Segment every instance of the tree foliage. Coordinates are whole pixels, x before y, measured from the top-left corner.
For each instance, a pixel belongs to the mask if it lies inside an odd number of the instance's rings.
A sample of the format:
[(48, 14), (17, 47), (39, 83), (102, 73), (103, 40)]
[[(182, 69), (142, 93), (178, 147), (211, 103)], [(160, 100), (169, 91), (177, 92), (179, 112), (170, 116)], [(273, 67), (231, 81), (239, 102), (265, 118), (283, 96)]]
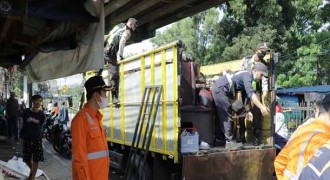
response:
[(220, 6), (195, 15), (179, 21), (163, 32), (157, 32), (156, 37), (150, 40), (157, 46), (180, 39), (187, 45), (187, 50), (203, 65), (238, 59), (253, 53), (256, 47), (259, 42), (267, 42), (273, 52), (277, 52), (281, 53), (280, 60), (279, 73), (277, 81), (278, 86), (287, 87), (306, 86), (324, 84), (330, 84), (330, 61), (328, 57), (330, 54), (330, 34), (329, 30), (330, 16), (330, 6), (329, 1), (319, 0), (312, 0), (308, 1), (302, 0), (282, 1), (274, 0), (260, 1), (244, 0), (231, 0)]
[(13, 76), (13, 90), (15, 93), (17, 97), (23, 97), (23, 76), (22, 72), (18, 71), (16, 71), (12, 74)]
[(214, 8), (209, 10), (184, 19), (176, 23), (172, 26), (163, 32), (157, 32), (156, 37), (150, 40), (155, 46), (159, 46), (167, 43), (179, 40), (183, 40), (186, 45), (187, 49), (186, 51), (194, 56), (202, 64), (206, 64), (212, 62), (221, 55), (221, 53), (225, 46), (224, 42), (222, 41), (222, 37), (218, 37), (216, 34), (217, 29), (217, 25), (219, 22), (219, 17), (220, 15), (218, 10)]

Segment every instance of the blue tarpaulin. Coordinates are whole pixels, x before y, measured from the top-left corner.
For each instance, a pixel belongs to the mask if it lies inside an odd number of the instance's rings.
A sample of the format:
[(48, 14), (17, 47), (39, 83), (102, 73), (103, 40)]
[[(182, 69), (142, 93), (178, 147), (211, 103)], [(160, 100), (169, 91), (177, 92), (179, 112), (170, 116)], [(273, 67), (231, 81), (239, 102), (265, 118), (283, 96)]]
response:
[(293, 94), (310, 93), (326, 93), (330, 92), (330, 85), (320, 85), (318, 86), (307, 86), (291, 88), (279, 89), (277, 91), (278, 94)]

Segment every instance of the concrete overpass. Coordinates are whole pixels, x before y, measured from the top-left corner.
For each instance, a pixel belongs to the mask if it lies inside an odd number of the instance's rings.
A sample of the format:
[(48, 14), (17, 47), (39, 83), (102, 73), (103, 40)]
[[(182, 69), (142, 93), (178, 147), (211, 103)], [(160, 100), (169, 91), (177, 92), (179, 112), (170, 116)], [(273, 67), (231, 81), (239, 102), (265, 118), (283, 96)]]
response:
[[(0, 0), (0, 66), (5, 67), (9, 67), (14, 64), (22, 67), (27, 65), (33, 58), (37, 54), (37, 50), (42, 49), (47, 52), (62, 50), (66, 50), (75, 48), (73, 44), (74, 37), (78, 34), (82, 24), (92, 23), (100, 20), (85, 12), (84, 6), (89, 0), (59, 0), (55, 1), (51, 0), (46, 0), (42, 1), (36, 0), (20, 0), (16, 1), (4, 0)], [(105, 34), (115, 25), (121, 22), (125, 22), (129, 17), (134, 17), (138, 19), (139, 23), (139, 28), (130, 43), (134, 42), (138, 42), (154, 36), (156, 29), (215, 6), (222, 4), (228, 0), (109, 0), (105, 0), (104, 6)], [(71, 25), (66, 26), (64, 31), (56, 35), (51, 34), (60, 26), (58, 25), (63, 22)], [(26, 59), (22, 61), (24, 55)]]
[(155, 30), (159, 28), (195, 14), (202, 11), (206, 10), (212, 7), (218, 6), (228, 0), (139, 0), (141, 1), (133, 0), (111, 0), (110, 2), (105, 4), (105, 17), (106, 33), (112, 27), (121, 22), (125, 22), (129, 17), (134, 17), (138, 19), (139, 23), (139, 29), (135, 37), (134, 41), (139, 41), (155, 36)]

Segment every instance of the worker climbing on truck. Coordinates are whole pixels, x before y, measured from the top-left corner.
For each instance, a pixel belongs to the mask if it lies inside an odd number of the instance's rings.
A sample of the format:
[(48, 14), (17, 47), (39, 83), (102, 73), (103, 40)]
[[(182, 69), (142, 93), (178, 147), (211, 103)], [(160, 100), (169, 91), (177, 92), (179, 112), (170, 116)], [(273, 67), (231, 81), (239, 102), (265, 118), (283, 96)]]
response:
[(242, 91), (242, 95), (246, 95), (250, 99), (252, 100), (253, 104), (260, 108), (262, 115), (269, 115), (269, 109), (261, 103), (254, 91), (252, 87), (252, 82), (254, 79), (260, 81), (263, 76), (268, 76), (268, 71), (266, 67), (263, 63), (258, 62), (253, 65), (252, 71), (248, 71), (244, 70), (226, 74), (218, 78), (215, 82), (212, 87), (212, 95), (214, 99), (216, 106), (216, 110), (218, 119), (216, 121), (216, 126), (220, 126), (216, 128), (215, 137), (216, 135), (215, 144), (217, 146), (221, 146), (225, 145), (227, 149), (236, 148), (241, 148), (243, 143), (237, 143), (233, 141), (233, 137), (232, 128), (233, 124), (232, 115), (232, 108), (231, 99), (235, 98), (234, 97), (236, 91)]
[(123, 53), (126, 43), (130, 38), (133, 32), (137, 29), (138, 25), (137, 20), (134, 18), (129, 18), (126, 24), (125, 23), (121, 23), (117, 25), (110, 31), (108, 35), (105, 36), (105, 63), (109, 65), (111, 76), (111, 82), (115, 87), (113, 91), (112, 92), (112, 100), (113, 104), (118, 104), (119, 102), (118, 98), (119, 76), (119, 67), (117, 63), (118, 59), (119, 61), (125, 58), (123, 58)]
[[(257, 45), (255, 52), (253, 55), (244, 57), (241, 61), (241, 69), (251, 71), (254, 65), (258, 62), (260, 62), (266, 65), (268, 65), (268, 64), (264, 59), (264, 58), (266, 54), (269, 49), (266, 43), (262, 42)], [(260, 143), (259, 137), (261, 125), (261, 113), (259, 107), (252, 104), (251, 105), (251, 112), (253, 116), (252, 125), (253, 133), (253, 145), (258, 146)], [(263, 76), (261, 81), (255, 81), (255, 79), (252, 83), (253, 85), (252, 87), (255, 92), (260, 102), (263, 96), (265, 101), (267, 99), (268, 85), (268, 78), (264, 76)], [(240, 117), (239, 120), (240, 127), (239, 132), (239, 136), (238, 141), (244, 143), (246, 142), (245, 137), (245, 128), (244, 117)]]

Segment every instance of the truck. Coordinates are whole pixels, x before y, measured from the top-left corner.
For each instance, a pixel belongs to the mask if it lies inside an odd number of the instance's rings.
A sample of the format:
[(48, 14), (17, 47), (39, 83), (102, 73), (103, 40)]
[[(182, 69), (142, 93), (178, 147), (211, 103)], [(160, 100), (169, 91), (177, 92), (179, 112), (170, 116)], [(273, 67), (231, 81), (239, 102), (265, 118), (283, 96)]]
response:
[[(145, 88), (151, 86), (161, 86), (161, 96), (155, 120), (147, 153), (144, 153), (145, 159), (144, 166), (140, 167), (138, 173), (142, 173), (143, 180), (155, 179), (159, 180), (180, 179), (192, 180), (211, 179), (271, 179), (274, 171), (273, 162), (275, 158), (275, 151), (273, 140), (273, 125), (271, 116), (264, 118), (262, 136), (263, 146), (253, 146), (245, 143), (243, 149), (233, 150), (213, 146), (214, 134), (215, 110), (210, 103), (210, 95), (204, 81), (199, 79), (198, 64), (187, 57), (184, 52), (185, 46), (182, 42), (177, 41), (158, 48), (129, 57), (119, 62), (119, 72), (120, 76), (119, 89), (119, 106), (112, 103), (111, 94), (108, 94), (110, 102), (108, 107), (102, 110), (103, 116), (103, 125), (107, 131), (107, 139), (109, 147), (109, 154), (112, 168), (124, 172), (127, 165), (130, 161), (132, 144), (143, 97)], [(183, 132), (192, 129), (196, 131), (197, 139), (192, 135), (188, 140), (182, 136)], [(109, 83), (111, 79), (107, 65), (103, 70), (102, 75), (105, 81)], [(198, 149), (201, 142), (209, 144), (211, 148)], [(95, 75), (97, 71), (90, 71), (86, 73), (86, 78)], [(142, 146), (137, 145), (137, 149), (144, 150)], [(247, 131), (247, 139), (249, 142), (249, 131)], [(133, 167), (138, 165), (133, 162)]]

